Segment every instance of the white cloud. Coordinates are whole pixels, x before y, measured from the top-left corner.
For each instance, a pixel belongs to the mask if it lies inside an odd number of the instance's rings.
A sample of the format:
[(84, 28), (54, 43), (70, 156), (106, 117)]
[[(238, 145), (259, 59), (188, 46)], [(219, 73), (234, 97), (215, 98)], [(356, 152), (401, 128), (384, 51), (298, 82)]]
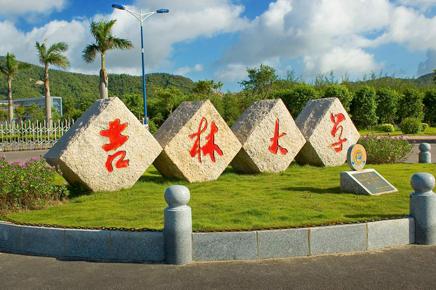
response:
[(174, 72), (174, 74), (178, 75), (182, 75), (185, 76), (193, 72), (200, 72), (204, 70), (203, 65), (199, 64), (197, 64), (192, 67), (188, 66), (185, 66), (177, 68)]
[(396, 7), (392, 12), (389, 26), (386, 31), (382, 36), (375, 40), (376, 44), (388, 43), (392, 42), (406, 45), (413, 50), (419, 50), (436, 49), (436, 16), (429, 18), (422, 14), (421, 14), (414, 10), (402, 6), (400, 7)]
[(221, 81), (227, 81), (242, 80), (247, 77), (246, 65), (242, 64), (232, 63), (226, 65), (218, 70), (215, 74), (216, 78)]
[[(433, 49), (436, 45), (436, 17), (428, 17), (421, 11), (409, 6), (412, 1), (405, 7), (406, 1), (399, 3), (391, 2), (387, 0), (327, 0), (323, 1), (285, 0), (275, 0), (264, 13), (255, 18), (245, 30), (241, 32), (240, 41), (230, 49), (220, 63), (223, 68), (228, 67), (232, 64), (251, 66), (257, 63), (266, 63), (274, 59), (279, 59), (279, 63), (285, 63), (290, 60), (297, 59), (303, 59), (305, 76), (332, 71), (339, 73), (348, 73), (357, 77), (361, 74), (372, 72), (383, 68), (383, 63), (377, 63), (373, 54), (366, 50), (388, 43), (394, 43), (407, 46), (411, 50), (421, 50)], [(436, 1), (416, 1), (414, 7), (432, 4)]]
[(48, 14), (54, 11), (60, 11), (65, 7), (67, 0), (0, 0), (0, 15), (6, 17), (23, 15), (32, 13), (37, 14)]
[(41, 27), (35, 28), (29, 32), (25, 33), (17, 29), (13, 23), (6, 21), (0, 23), (0, 55), (4, 55), (8, 52), (14, 53), (17, 57), (20, 60), (36, 64), (38, 64), (38, 59), (35, 47), (35, 41), (41, 42), (47, 40), (49, 44), (62, 41), (66, 42), (70, 46), (66, 54), (69, 58), (74, 67), (77, 63), (81, 62), (81, 52), (86, 42), (90, 42), (90, 36), (88, 30), (89, 24), (85, 21), (78, 21), (74, 20), (69, 22), (65, 21), (52, 21)]
[[(147, 19), (144, 28), (145, 59), (148, 72), (158, 69), (172, 70), (173, 66), (171, 59), (174, 44), (192, 41), (200, 37), (212, 37), (218, 34), (238, 31), (246, 25), (247, 21), (240, 16), (243, 11), (243, 6), (233, 4), (227, 0), (210, 0), (198, 1), (192, 0), (176, 1), (164, 0), (160, 1), (154, 0), (138, 0), (133, 3), (132, 9), (144, 8), (151, 11), (162, 7), (170, 9), (170, 14), (157, 14)], [(34, 47), (36, 41), (47, 39), (49, 43), (64, 41), (69, 44), (68, 55), (72, 65), (71, 70), (86, 73), (98, 73), (99, 61), (87, 65), (82, 59), (82, 51), (86, 45), (94, 41), (89, 32), (89, 24), (92, 19), (81, 19), (69, 21), (52, 21), (43, 26), (34, 28), (31, 32), (20, 31), (11, 21), (0, 21), (0, 55), (4, 54), (9, 51), (15, 53), (18, 59), (34, 63), (38, 62)], [(113, 73), (121, 73), (140, 74), (141, 70), (140, 62), (140, 41), (139, 24), (136, 19), (124, 11), (115, 10), (109, 15), (96, 15), (93, 19), (118, 19), (113, 32), (118, 37), (129, 39), (133, 42), (134, 48), (126, 51), (110, 51), (107, 58), (108, 70)], [(203, 68), (198, 65), (193, 67), (193, 71), (199, 71)]]
[(355, 75), (360, 75), (369, 72), (374, 72), (380, 69), (382, 67), (374, 61), (374, 56), (361, 49), (355, 48), (351, 49), (347, 49), (336, 47), (326, 53), (316, 57), (308, 56), (303, 59), (307, 70), (313, 73), (320, 73), (324, 74), (332, 71), (338, 74), (344, 74), (351, 73)]
[(433, 72), (434, 69), (436, 69), (436, 50), (428, 50), (426, 55), (426, 59), (422, 62), (420, 63), (418, 67), (417, 74), (419, 76), (427, 74)]

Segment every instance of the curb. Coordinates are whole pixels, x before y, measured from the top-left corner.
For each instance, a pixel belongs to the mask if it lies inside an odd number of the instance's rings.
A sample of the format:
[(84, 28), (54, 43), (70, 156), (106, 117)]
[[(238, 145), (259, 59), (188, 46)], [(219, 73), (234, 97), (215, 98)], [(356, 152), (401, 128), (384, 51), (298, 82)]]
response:
[[(412, 217), (399, 219), (353, 224), (293, 229), (232, 232), (192, 233), (192, 240), (193, 261), (209, 261), (250, 260), (320, 255), (325, 254), (357, 252), (413, 244), (415, 235), (415, 223)], [(142, 262), (161, 263), (165, 262), (164, 239), (163, 232), (130, 232), (111, 230), (87, 230), (65, 229), (16, 225), (8, 222), (0, 222), (0, 251), (22, 254), (45, 256), (62, 259), (75, 260), (122, 262)]]

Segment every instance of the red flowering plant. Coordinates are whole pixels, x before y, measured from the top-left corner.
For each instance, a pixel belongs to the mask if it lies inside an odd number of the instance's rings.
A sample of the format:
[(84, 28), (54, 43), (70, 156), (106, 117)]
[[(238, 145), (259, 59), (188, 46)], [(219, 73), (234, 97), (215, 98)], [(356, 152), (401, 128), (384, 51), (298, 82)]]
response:
[(44, 206), (48, 201), (61, 200), (69, 194), (66, 186), (55, 185), (54, 181), (56, 174), (52, 168), (48, 167), (45, 161), (33, 159), (25, 162), (20, 161), (9, 163), (4, 158), (0, 158), (0, 211), (4, 212), (6, 211), (20, 209), (32, 209)]

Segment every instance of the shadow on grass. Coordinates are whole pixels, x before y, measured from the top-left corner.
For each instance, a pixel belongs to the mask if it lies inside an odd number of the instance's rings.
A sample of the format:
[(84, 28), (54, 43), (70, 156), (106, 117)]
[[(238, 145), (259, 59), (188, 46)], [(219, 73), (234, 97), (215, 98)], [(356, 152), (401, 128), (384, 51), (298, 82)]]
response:
[(344, 215), (344, 217), (349, 218), (353, 218), (357, 219), (361, 218), (376, 219), (387, 219), (406, 218), (407, 216), (408, 215), (394, 214), (351, 214), (349, 215)]
[(180, 183), (181, 182), (179, 179), (167, 177), (164, 177), (160, 175), (144, 175), (139, 178), (138, 182), (143, 182), (145, 183), (150, 182), (160, 184), (164, 184), (170, 182), (176, 182)]
[(83, 195), (87, 195), (91, 194), (91, 191), (87, 188), (80, 184), (74, 184), (70, 185), (67, 185), (68, 191), (69, 191), (68, 198), (72, 199)]
[(337, 194), (341, 193), (340, 187), (322, 188), (312, 187), (308, 187), (305, 186), (301, 187), (288, 187), (283, 189), (289, 191), (304, 192), (308, 192), (320, 194), (332, 193), (336, 193)]

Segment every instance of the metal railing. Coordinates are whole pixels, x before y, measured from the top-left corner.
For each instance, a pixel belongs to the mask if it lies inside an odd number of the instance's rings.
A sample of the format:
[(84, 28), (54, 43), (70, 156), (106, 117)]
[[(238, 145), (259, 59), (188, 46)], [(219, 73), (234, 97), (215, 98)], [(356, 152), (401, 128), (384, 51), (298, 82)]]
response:
[(30, 121), (26, 121), (7, 123), (8, 122), (0, 123), (0, 151), (13, 151), (28, 150), (47, 149), (52, 147), (64, 133), (68, 131), (71, 126), (74, 122), (74, 120), (61, 120), (57, 121), (53, 121), (51, 126), (47, 126), (46, 122)]

